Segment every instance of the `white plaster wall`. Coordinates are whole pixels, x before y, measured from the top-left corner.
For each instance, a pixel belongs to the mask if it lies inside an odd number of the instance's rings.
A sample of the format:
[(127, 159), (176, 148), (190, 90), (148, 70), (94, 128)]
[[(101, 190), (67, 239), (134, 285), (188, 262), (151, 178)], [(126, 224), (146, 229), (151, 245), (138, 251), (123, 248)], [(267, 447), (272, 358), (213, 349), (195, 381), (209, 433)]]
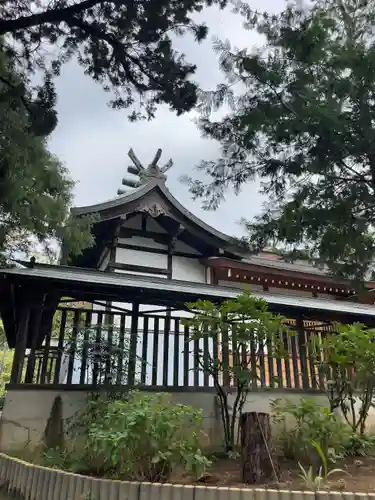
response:
[(191, 259), (186, 257), (182, 257), (172, 256), (172, 278), (177, 280), (181, 280), (202, 283), (206, 283), (206, 267), (199, 262), (195, 259)]
[(145, 266), (150, 267), (158, 268), (167, 269), (167, 255), (161, 254), (151, 253), (149, 252), (130, 249), (116, 248), (116, 263)]
[(181, 252), (190, 253), (193, 255), (200, 255), (197, 251), (197, 250), (183, 242), (178, 240), (176, 243), (175, 247), (175, 251), (177, 252)]
[(119, 238), (118, 242), (121, 244), (139, 246), (158, 249), (162, 249), (167, 250), (167, 245), (157, 242), (150, 238), (140, 237), (138, 236), (134, 236), (130, 238)]

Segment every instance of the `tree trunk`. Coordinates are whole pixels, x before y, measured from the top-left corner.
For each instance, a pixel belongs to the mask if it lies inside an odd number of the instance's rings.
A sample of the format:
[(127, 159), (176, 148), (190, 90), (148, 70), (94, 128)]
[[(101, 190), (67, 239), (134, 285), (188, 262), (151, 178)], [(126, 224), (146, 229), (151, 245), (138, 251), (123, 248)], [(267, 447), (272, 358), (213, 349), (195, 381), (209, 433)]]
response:
[(271, 432), (270, 415), (265, 413), (250, 412), (241, 414), (239, 425), (241, 433), (241, 449), (242, 471), (242, 481), (249, 484), (263, 484), (270, 480), (277, 482), (276, 471), (272, 455)]

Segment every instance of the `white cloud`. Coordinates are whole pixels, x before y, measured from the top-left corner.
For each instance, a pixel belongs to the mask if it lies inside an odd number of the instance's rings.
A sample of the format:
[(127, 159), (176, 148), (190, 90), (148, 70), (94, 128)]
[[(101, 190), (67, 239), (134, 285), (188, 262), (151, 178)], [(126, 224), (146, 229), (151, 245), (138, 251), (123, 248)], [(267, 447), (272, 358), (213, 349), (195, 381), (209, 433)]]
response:
[[(58, 102), (59, 124), (51, 140), (51, 148), (69, 168), (72, 176), (78, 183), (75, 193), (75, 204), (80, 205), (92, 204), (113, 197), (119, 188), (129, 162), (127, 152), (131, 146), (146, 165), (159, 147), (163, 149), (163, 160), (173, 159), (174, 167), (168, 173), (168, 186), (176, 198), (191, 211), (216, 228), (229, 234), (240, 234), (241, 230), (237, 223), (241, 217), (251, 218), (260, 211), (262, 201), (258, 193), (258, 185), (254, 183), (247, 185), (238, 197), (228, 193), (226, 202), (215, 212), (204, 212), (197, 202), (192, 201), (186, 187), (179, 182), (180, 176), (191, 172), (201, 159), (214, 159), (218, 152), (218, 144), (202, 138), (193, 121), (194, 112), (179, 118), (162, 106), (153, 122), (128, 123), (126, 112), (112, 111), (106, 104), (109, 96), (85, 74), (75, 63), (65, 67), (58, 83)], [(196, 80), (205, 88), (211, 88), (222, 80), (217, 61), (217, 55), (212, 52), (212, 37), (228, 38), (234, 46), (251, 47), (262, 42), (259, 36), (242, 28), (242, 18), (227, 11), (218, 11), (215, 7), (205, 10), (199, 17), (205, 20), (210, 27), (209, 38), (199, 46), (187, 37), (177, 41), (178, 49), (185, 53), (189, 61), (197, 64)], [(284, 4), (284, 0), (252, 0), (251, 7), (271, 11), (280, 10)]]

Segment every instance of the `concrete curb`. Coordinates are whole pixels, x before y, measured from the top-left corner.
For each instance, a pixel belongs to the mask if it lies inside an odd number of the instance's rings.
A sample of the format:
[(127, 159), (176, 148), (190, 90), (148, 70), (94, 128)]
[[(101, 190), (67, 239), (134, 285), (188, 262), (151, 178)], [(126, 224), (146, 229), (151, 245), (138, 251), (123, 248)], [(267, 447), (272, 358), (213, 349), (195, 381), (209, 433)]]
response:
[(375, 494), (339, 492), (320, 492), (261, 489), (231, 488), (165, 484), (129, 482), (93, 478), (64, 472), (30, 464), (4, 454), (0, 453), (0, 489), (21, 500), (375, 500)]

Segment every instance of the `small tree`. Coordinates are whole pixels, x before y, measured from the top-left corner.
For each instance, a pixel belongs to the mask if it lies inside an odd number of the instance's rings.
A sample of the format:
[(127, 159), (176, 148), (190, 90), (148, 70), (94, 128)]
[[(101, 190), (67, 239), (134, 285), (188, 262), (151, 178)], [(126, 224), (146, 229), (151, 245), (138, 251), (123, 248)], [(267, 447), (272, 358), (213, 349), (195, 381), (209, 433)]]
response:
[(375, 330), (368, 329), (363, 325), (358, 323), (351, 325), (342, 325), (338, 324), (335, 326), (336, 332), (316, 342), (315, 355), (321, 379), (325, 380), (324, 389), (329, 400), (331, 412), (340, 409), (344, 418), (354, 432), (362, 435), (365, 431), (365, 426), (369, 411), (373, 404), (373, 392), (375, 385)]
[[(192, 318), (184, 320), (185, 324), (191, 327), (190, 341), (208, 338), (221, 347), (222, 351), (216, 356), (208, 350), (199, 349), (195, 353), (200, 369), (211, 376), (219, 401), (224, 434), (224, 444), (227, 452), (234, 452), (236, 444), (236, 424), (241, 414), (249, 392), (258, 379), (258, 370), (260, 357), (265, 351), (269, 357), (275, 355), (282, 356), (287, 355), (283, 350), (282, 334), (289, 331), (283, 316), (271, 314), (268, 310), (267, 302), (252, 296), (247, 292), (235, 299), (226, 301), (219, 305), (203, 300), (186, 304), (193, 314)], [(234, 390), (234, 402), (231, 407), (228, 397), (232, 386)]]

